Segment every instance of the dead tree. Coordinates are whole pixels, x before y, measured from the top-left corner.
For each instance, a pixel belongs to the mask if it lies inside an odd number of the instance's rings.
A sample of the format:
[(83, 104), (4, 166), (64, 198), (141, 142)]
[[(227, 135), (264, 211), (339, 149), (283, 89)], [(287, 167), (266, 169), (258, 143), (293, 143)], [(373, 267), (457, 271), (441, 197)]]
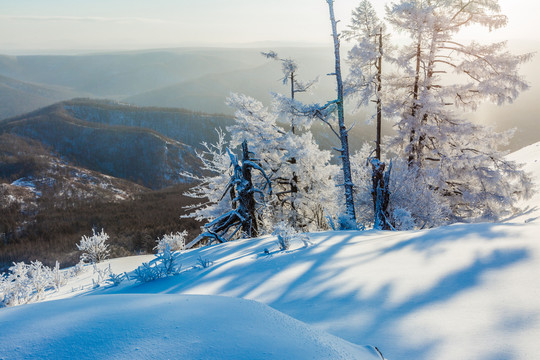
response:
[(352, 179), (349, 150), (348, 137), (348, 133), (350, 129), (346, 129), (344, 117), (344, 108), (343, 85), (341, 69), (340, 50), (340, 35), (337, 30), (337, 22), (334, 13), (334, 0), (326, 0), (329, 7), (330, 19), (332, 30), (332, 35), (334, 43), (335, 67), (335, 72), (332, 74), (336, 76), (337, 90), (337, 98), (334, 103), (337, 107), (338, 119), (338, 132), (334, 131), (340, 140), (341, 148), (337, 149), (340, 153), (344, 181), (343, 186), (345, 190), (345, 195), (346, 211), (349, 222), (348, 226), (351, 228), (356, 228), (356, 216), (354, 202), (354, 185)]
[[(242, 237), (249, 238), (257, 237), (259, 233), (258, 225), (259, 221), (257, 211), (258, 203), (254, 194), (258, 194), (263, 197), (265, 189), (271, 195), (271, 183), (268, 177), (262, 168), (256, 161), (250, 157), (247, 143), (245, 140), (242, 144), (242, 159), (240, 162), (237, 157), (227, 148), (233, 170), (230, 180), (223, 194), (222, 198), (228, 194), (231, 196), (231, 210), (225, 214), (217, 218), (204, 226), (205, 231), (185, 247), (190, 248), (205, 239), (208, 239), (209, 243), (216, 242), (222, 243), (232, 240), (235, 236), (241, 230)], [(253, 183), (252, 174), (253, 169), (259, 171), (264, 179), (264, 184), (262, 189), (258, 189)]]

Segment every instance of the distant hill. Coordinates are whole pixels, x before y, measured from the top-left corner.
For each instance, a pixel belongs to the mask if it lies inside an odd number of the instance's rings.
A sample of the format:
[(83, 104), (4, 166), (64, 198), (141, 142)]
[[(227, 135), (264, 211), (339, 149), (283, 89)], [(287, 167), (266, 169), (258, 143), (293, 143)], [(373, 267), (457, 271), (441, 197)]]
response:
[[(138, 183), (153, 190), (188, 181), (177, 174), (188, 171), (196, 174), (200, 173), (200, 164), (194, 150), (202, 150), (202, 142), (215, 143), (217, 139), (217, 128), (225, 130), (235, 122), (232, 116), (200, 113), (182, 109), (151, 107), (140, 107), (108, 100), (76, 99), (58, 103), (31, 113), (0, 121), (0, 133), (6, 132), (35, 139), (50, 147), (64, 158), (79, 166)], [(354, 152), (366, 141), (374, 137), (374, 127), (360, 120), (351, 131), (349, 138), (351, 148)], [(337, 139), (325, 125), (316, 122), (311, 129), (321, 148), (330, 149), (339, 145)], [(391, 131), (385, 122), (385, 132)]]
[[(122, 100), (130, 103), (145, 106), (181, 107), (196, 111), (216, 113), (234, 114), (234, 110), (225, 104), (227, 98), (231, 92), (243, 93), (259, 100), (268, 105), (272, 102), (271, 92), (288, 94), (290, 88), (282, 82), (281, 63), (275, 61), (268, 60), (256, 66), (229, 72), (206, 74), (197, 78), (187, 80), (168, 86), (140, 93)], [(299, 100), (325, 102), (332, 98), (335, 87), (335, 79), (324, 75), (332, 70), (331, 58), (327, 59), (323, 48), (308, 49), (304, 54), (298, 54), (299, 69), (297, 74), (302, 81), (309, 81), (319, 77), (319, 80), (308, 94), (296, 94)]]
[(0, 133), (9, 133), (34, 139), (51, 148), (63, 158), (78, 166), (135, 182), (150, 188), (156, 189), (188, 181), (178, 174), (185, 170), (199, 175), (200, 165), (193, 148), (150, 129), (91, 122), (77, 118), (64, 109), (64, 104), (61, 103), (24, 115), (0, 121)]
[[(201, 142), (213, 143), (217, 142), (217, 134), (215, 130), (219, 128), (224, 130), (235, 123), (233, 115), (207, 114), (178, 108), (148, 107), (137, 106), (104, 100), (86, 99), (74, 99), (60, 104), (66, 112), (79, 119), (101, 124), (139, 127), (152, 130), (197, 149), (201, 149)], [(366, 124), (363, 118), (363, 114), (359, 113), (354, 117), (358, 120), (351, 130), (349, 138), (351, 149), (358, 150), (364, 142), (369, 141), (375, 137), (375, 126)], [(311, 129), (318, 144), (326, 150), (340, 145), (338, 141), (325, 124), (315, 121)], [(387, 135), (392, 131), (389, 123), (385, 122), (382, 127)], [(288, 124), (281, 124), (286, 128)]]
[(49, 148), (45, 147), (38, 141), (7, 133), (0, 136), (0, 183), (10, 185), (4, 188), (15, 187), (26, 188), (39, 197), (47, 196), (59, 202), (60, 198), (65, 199), (86, 199), (97, 198), (108, 201), (118, 201), (133, 198), (135, 194), (150, 190), (123, 179), (116, 178), (76, 166), (60, 158)]
[(23, 81), (34, 82), (68, 87), (78, 91), (101, 97), (119, 97), (133, 95), (139, 92), (162, 87), (202, 76), (211, 73), (227, 72), (249, 67), (246, 62), (248, 50), (233, 51), (229, 50), (195, 49), (183, 48), (178, 49), (114, 52), (100, 54), (0, 56), (0, 74)]
[(67, 113), (76, 118), (81, 120), (104, 125), (136, 127), (151, 130), (195, 148), (200, 148), (202, 142), (214, 143), (217, 139), (216, 128), (224, 129), (234, 123), (234, 119), (230, 116), (215, 114), (208, 114), (175, 108), (141, 107), (104, 100), (84, 99), (74, 99), (59, 104)]
[[(0, 244), (16, 243), (23, 239), (32, 240), (42, 237), (58, 237), (63, 230), (58, 221), (44, 221), (44, 217), (51, 216), (54, 212), (76, 213), (81, 206), (88, 206), (96, 202), (105, 203), (116, 203), (137, 198), (150, 190), (126, 180), (116, 178), (76, 166), (59, 158), (50, 148), (45, 147), (38, 141), (4, 132), (0, 137)], [(9, 249), (2, 249), (0, 257), (9, 253)], [(80, 223), (74, 222), (70, 227), (81, 227)], [(37, 257), (40, 253), (33, 250), (32, 255)], [(0, 264), (0, 272), (3, 265), (12, 263), (7, 260), (5, 264)], [(85, 229), (90, 226), (85, 224)], [(15, 257), (11, 261), (19, 259)]]
[(59, 101), (72, 98), (80, 94), (66, 88), (55, 86), (31, 83), (17, 80), (0, 75), (0, 118), (6, 118), (32, 111)]

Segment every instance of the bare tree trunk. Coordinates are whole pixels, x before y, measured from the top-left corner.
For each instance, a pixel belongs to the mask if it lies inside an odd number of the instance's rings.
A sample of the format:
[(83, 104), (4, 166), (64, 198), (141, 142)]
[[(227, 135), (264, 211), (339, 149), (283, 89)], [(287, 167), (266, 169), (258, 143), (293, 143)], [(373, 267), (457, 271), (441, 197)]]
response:
[(389, 230), (392, 228), (390, 223), (388, 211), (390, 196), (389, 183), (392, 164), (390, 163), (388, 170), (385, 173), (386, 164), (381, 162), (377, 159), (372, 159), (371, 163), (372, 167), (372, 195), (374, 207), (374, 229), (383, 230)]
[(247, 218), (242, 223), (242, 232), (251, 238), (258, 236), (258, 225), (256, 213), (256, 202), (254, 196), (254, 189), (252, 181), (251, 167), (249, 164), (250, 159), (247, 141), (242, 142), (242, 173), (243, 181), (245, 181), (245, 185), (241, 187), (242, 190), (239, 194), (240, 201), (244, 202), (244, 207), (247, 213)]
[[(415, 120), (417, 115), (419, 104), (418, 105), (419, 90), (420, 69), (421, 61), (421, 35), (419, 34), (418, 38), (416, 54), (416, 61), (415, 78), (413, 88), (413, 102), (411, 110), (411, 117)], [(410, 135), (410, 148), (408, 158), (408, 164), (409, 168), (413, 166), (415, 158), (417, 155), (417, 151), (418, 151), (415, 138), (417, 129), (413, 128)]]
[(341, 146), (340, 150), (342, 163), (342, 168), (344, 179), (345, 198), (347, 215), (350, 221), (350, 226), (355, 226), (356, 222), (356, 216), (354, 204), (352, 176), (350, 162), (350, 157), (348, 141), (348, 131), (345, 126), (344, 117), (343, 88), (340, 59), (340, 44), (339, 35), (337, 31), (337, 22), (335, 18), (333, 5), (335, 0), (326, 0), (328, 4), (332, 29), (332, 34), (334, 43), (335, 63), (335, 73), (337, 85), (337, 99), (336, 103), (338, 111), (339, 135)]
[(382, 67), (383, 45), (383, 27), (380, 27), (379, 38), (378, 37), (379, 47), (379, 51), (377, 63), (377, 101), (377, 117), (376, 140), (376, 158), (381, 161), (381, 151), (382, 113), (382, 102), (381, 98), (382, 84)]
[(374, 210), (374, 228), (381, 230), (390, 230), (389, 215), (387, 210), (389, 203), (390, 194), (389, 187), (389, 180), (391, 168), (391, 163), (387, 172), (385, 173), (386, 164), (381, 161), (381, 147), (382, 107), (382, 101), (381, 97), (382, 85), (382, 67), (383, 45), (383, 28), (381, 27), (378, 36), (378, 44), (379, 52), (376, 64), (377, 74), (377, 91), (376, 96), (377, 112), (376, 153), (375, 159), (371, 159), (372, 171), (372, 194)]

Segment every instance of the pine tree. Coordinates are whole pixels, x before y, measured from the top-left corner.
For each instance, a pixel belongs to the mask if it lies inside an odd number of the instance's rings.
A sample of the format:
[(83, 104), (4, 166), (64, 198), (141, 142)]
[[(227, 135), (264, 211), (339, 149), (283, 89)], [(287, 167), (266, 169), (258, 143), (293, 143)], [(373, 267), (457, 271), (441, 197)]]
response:
[(371, 175), (372, 188), (371, 192), (374, 211), (374, 228), (388, 230), (392, 228), (388, 211), (390, 195), (389, 190), (389, 181), (391, 169), (391, 163), (387, 170), (387, 165), (381, 159), (381, 135), (383, 109), (382, 88), (383, 90), (382, 66), (386, 48), (384, 41), (388, 39), (384, 25), (379, 19), (369, 0), (363, 0), (353, 12), (351, 24), (348, 31), (344, 32), (346, 38), (356, 42), (349, 54), (348, 59), (351, 66), (350, 74), (347, 80), (347, 95), (358, 98), (358, 106), (366, 106), (371, 102), (376, 103), (376, 134), (374, 156), (370, 155), (367, 162), (372, 166)]
[(349, 52), (348, 59), (351, 67), (350, 74), (347, 79), (347, 85), (346, 94), (350, 97), (354, 97), (358, 98), (358, 106), (365, 106), (372, 102), (376, 103), (376, 125), (375, 158), (381, 161), (381, 130), (383, 106), (382, 93), (383, 58), (387, 47), (385, 43), (388, 39), (384, 23), (380, 21), (374, 9), (369, 0), (362, 0), (357, 8), (353, 10), (351, 24), (348, 31), (344, 32), (346, 39), (357, 42)]
[(529, 181), (517, 165), (504, 159), (504, 154), (495, 150), (498, 146), (506, 143), (511, 133), (497, 134), (488, 128), (473, 124), (459, 116), (455, 109), (474, 111), (481, 102), (488, 100), (500, 105), (511, 102), (528, 86), (518, 73), (519, 65), (531, 58), (531, 54), (513, 55), (505, 51), (505, 43), (482, 45), (474, 41), (467, 44), (456, 40), (456, 36), (465, 26), (478, 25), (493, 29), (506, 25), (507, 17), (501, 14), (497, 0), (420, 0), (416, 1), (405, 0), (392, 4), (387, 10), (387, 19), (394, 27), (410, 36), (412, 42), (401, 49), (396, 63), (402, 71), (401, 77), (392, 79), (394, 99), (392, 109), (402, 115), (397, 123), (398, 135), (393, 143), (401, 145), (402, 152), (410, 170), (418, 174), (417, 179), (445, 197), (456, 219), (467, 219), (479, 217), (497, 218), (511, 207), (515, 199), (526, 194), (529, 188)]

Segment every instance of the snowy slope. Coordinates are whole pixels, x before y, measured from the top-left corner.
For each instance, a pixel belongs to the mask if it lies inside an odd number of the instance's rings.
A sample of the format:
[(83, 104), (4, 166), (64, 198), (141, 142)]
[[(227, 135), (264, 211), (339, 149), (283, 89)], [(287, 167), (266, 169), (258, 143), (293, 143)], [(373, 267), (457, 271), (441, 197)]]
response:
[[(309, 324), (357, 344), (369, 344), (379, 347), (387, 359), (533, 359), (540, 351), (540, 283), (537, 278), (540, 273), (540, 242), (536, 241), (540, 228), (535, 222), (524, 224), (494, 224), (456, 225), (434, 230), (393, 234), (378, 232), (319, 233), (311, 235), (312, 246), (278, 254), (273, 238), (237, 242), (223, 246), (214, 246), (184, 254), (180, 260), (186, 271), (178, 276), (142, 285), (105, 290), (112, 293), (154, 293), (222, 295), (256, 300)], [(214, 261), (214, 265), (206, 269), (194, 267), (198, 256)], [(268, 256), (263, 254), (265, 247), (274, 253)]]
[[(214, 301), (216, 295), (255, 300), (303, 322), (353, 343), (377, 346), (388, 360), (467, 360), (535, 360), (540, 352), (540, 239), (539, 196), (528, 199), (526, 213), (499, 224), (460, 224), (428, 230), (405, 232), (330, 232), (310, 234), (310, 245), (298, 241), (289, 252), (280, 252), (273, 237), (245, 240), (188, 251), (177, 257), (183, 271), (179, 275), (145, 284), (126, 281), (117, 287), (102, 287), (91, 291), (91, 271), (87, 271), (51, 298), (71, 297), (83, 293), (102, 295), (83, 297), (0, 310), (0, 321), (19, 321), (30, 316), (27, 309), (43, 314), (50, 309), (72, 306), (82, 313), (92, 300), (125, 303), (128, 293), (140, 302), (147, 302), (148, 308), (132, 311), (133, 316), (140, 318), (159, 310), (153, 304), (173, 295), (211, 295), (192, 301)], [(527, 161), (527, 167), (538, 183), (540, 173), (540, 143), (526, 148), (510, 156)], [(21, 348), (32, 345), (25, 341), (25, 330), (11, 334), (10, 339), (0, 338), (0, 349), (8, 349), (7, 355), (20, 358), (10, 344), (17, 342)], [(117, 272), (129, 271), (149, 257), (133, 257), (111, 261), (112, 271)], [(69, 332), (59, 319), (59, 328), (50, 339), (59, 345), (63, 340), (62, 329)], [(202, 349), (216, 338), (205, 331), (198, 337)], [(223, 321), (233, 323), (243, 305), (231, 305), (231, 318)], [(212, 266), (204, 268), (197, 265), (199, 257), (213, 262)], [(88, 310), (97, 313), (111, 311), (108, 306), (97, 306)], [(352, 345), (335, 345), (342, 351), (350, 351)], [(46, 324), (47, 316), (37, 316), (39, 323)], [(198, 328), (197, 321), (184, 321), (190, 326)], [(251, 326), (263, 326), (255, 318)], [(119, 334), (112, 339), (127, 342)], [(306, 332), (300, 331), (296, 338), (302, 339)], [(151, 326), (159, 327), (159, 321)]]
[(4, 329), (9, 329), (9, 335), (0, 340), (0, 358), (13, 359), (74, 359), (278, 359), (376, 359), (374, 349), (356, 346), (334, 336), (310, 328), (306, 325), (266, 306), (252, 301), (222, 297), (175, 295), (114, 295), (110, 296), (90, 296), (10, 308), (0, 312), (0, 321)]
[(524, 221), (528, 222), (536, 220), (540, 215), (540, 142), (528, 146), (508, 155), (508, 159), (524, 164), (524, 170), (530, 174), (535, 181), (536, 189), (536, 193), (529, 199), (523, 201), (520, 207), (524, 209), (523, 213), (509, 221), (518, 222)]

